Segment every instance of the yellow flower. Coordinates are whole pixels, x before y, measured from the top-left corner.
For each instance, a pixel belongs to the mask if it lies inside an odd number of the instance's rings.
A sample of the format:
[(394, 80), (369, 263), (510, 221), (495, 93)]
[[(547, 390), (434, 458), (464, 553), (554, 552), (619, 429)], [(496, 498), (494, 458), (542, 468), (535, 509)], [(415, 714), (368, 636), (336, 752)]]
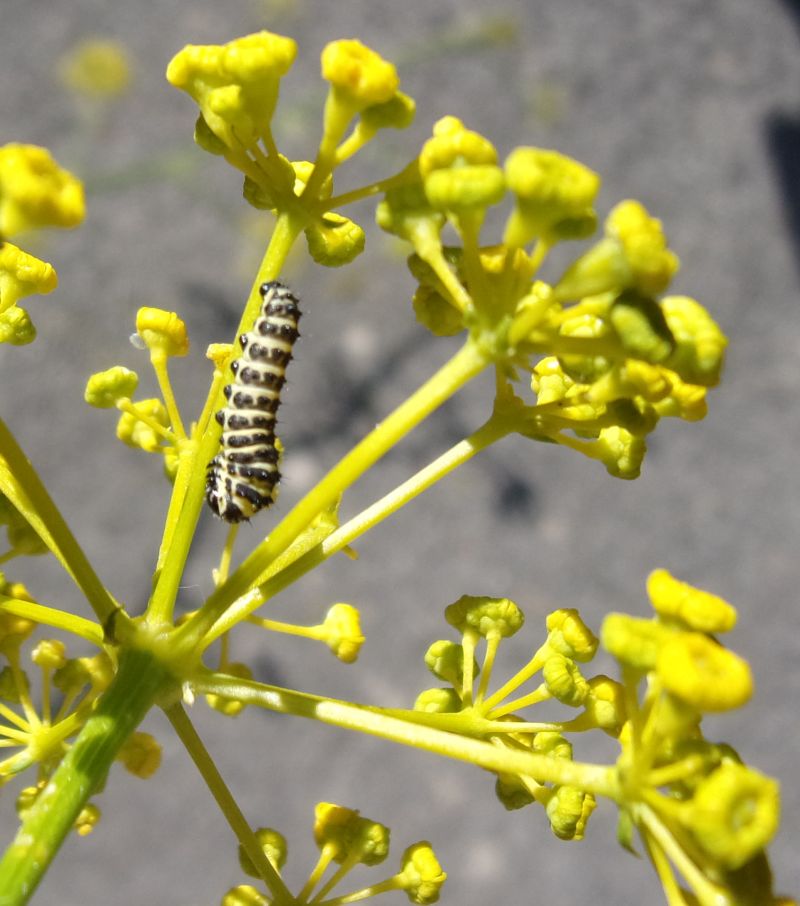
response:
[(151, 734), (137, 730), (128, 739), (119, 751), (116, 757), (130, 773), (141, 779), (146, 779), (153, 775), (160, 767), (162, 755), (162, 749), (159, 743)]
[(348, 264), (364, 250), (365, 236), (363, 229), (353, 221), (335, 212), (328, 212), (307, 227), (305, 232), (309, 253), (315, 262), (324, 266), (336, 267)]
[(644, 671), (655, 668), (660, 650), (673, 636), (672, 630), (651, 620), (646, 620), (619, 613), (610, 613), (605, 617), (601, 629), (602, 646), (615, 658), (623, 664)]
[(472, 631), (485, 638), (501, 638), (510, 637), (522, 627), (524, 620), (522, 612), (514, 602), (506, 598), (492, 598), (484, 596), (464, 595), (445, 609), (445, 617), (448, 622), (463, 634)]
[(435, 688), (426, 690), (418, 694), (412, 710), (430, 713), (456, 713), (461, 710), (462, 704), (460, 698), (453, 688)]
[(398, 90), (399, 80), (395, 66), (354, 38), (331, 41), (324, 49), (321, 56), (321, 72), (324, 79), (330, 82), (338, 100), (355, 112), (390, 101)]
[(89, 378), (84, 394), (84, 398), (87, 404), (99, 408), (114, 408), (121, 399), (130, 399), (138, 386), (138, 374), (122, 366), (115, 366), (105, 371), (96, 373)]
[(100, 808), (89, 802), (80, 812), (73, 825), (76, 832), (81, 837), (86, 836), (91, 833), (99, 822), (101, 815)]
[(56, 273), (52, 265), (30, 255), (8, 242), (3, 242), (0, 246), (0, 313), (6, 312), (21, 298), (34, 293), (41, 294), (48, 294), (56, 287), (58, 282)]
[(551, 612), (546, 619), (546, 626), (548, 630), (547, 642), (549, 647), (563, 656), (581, 662), (588, 662), (594, 657), (598, 644), (598, 640), (582, 620), (577, 610), (569, 607)]
[(609, 214), (605, 223), (606, 235), (617, 240), (621, 245), (633, 275), (633, 286), (645, 295), (655, 295), (665, 290), (679, 266), (678, 257), (667, 247), (660, 220), (651, 217), (642, 204), (634, 200), (626, 200), (615, 206)]
[(50, 226), (71, 228), (78, 225), (84, 219), (85, 211), (82, 183), (74, 175), (58, 166), (47, 149), (35, 145), (10, 144), (0, 147), (0, 236), (10, 236), (22, 231)]
[(778, 829), (780, 814), (779, 786), (777, 782), (744, 765), (725, 763), (718, 768), (700, 784), (691, 802), (686, 804), (685, 822), (703, 850), (729, 870), (739, 869), (769, 843)]
[(439, 898), (441, 888), (446, 880), (447, 875), (442, 869), (430, 844), (426, 841), (420, 841), (405, 850), (401, 859), (402, 869), (397, 878), (400, 883), (401, 888), (405, 891), (411, 902), (423, 906), (437, 902)]
[(647, 451), (647, 447), (644, 438), (620, 426), (613, 426), (602, 429), (596, 442), (600, 457), (610, 475), (625, 480), (632, 480), (638, 478), (641, 472), (641, 466)]
[(181, 357), (186, 355), (190, 347), (185, 324), (177, 314), (156, 308), (143, 307), (138, 310), (136, 318), (136, 330), (151, 353), (164, 357), (173, 356)]
[(412, 302), (417, 321), (437, 336), (452, 336), (464, 329), (464, 319), (462, 313), (457, 309), (432, 287), (420, 284), (415, 291)]
[(267, 906), (269, 901), (252, 885), (240, 885), (227, 891), (221, 902), (221, 906)]
[[(285, 837), (279, 831), (266, 827), (255, 829), (255, 836), (264, 853), (269, 861), (278, 872), (286, 862), (288, 848)], [(244, 849), (240, 843), (238, 852), (239, 864), (243, 871), (251, 877), (260, 878), (261, 876)]]
[(322, 627), (325, 642), (336, 657), (346, 663), (354, 663), (365, 640), (361, 632), (359, 611), (351, 605), (344, 603), (338, 603), (331, 606), (327, 613)]
[(331, 853), (333, 860), (339, 863), (352, 860), (367, 865), (376, 865), (383, 861), (389, 853), (389, 829), (375, 821), (361, 817), (358, 811), (329, 803), (319, 803), (315, 809), (314, 838), (319, 847)]
[(593, 795), (573, 787), (561, 786), (556, 789), (555, 793), (547, 803), (546, 809), (553, 833), (561, 840), (581, 840), (584, 836), (586, 824), (597, 803)]
[(544, 683), (549, 693), (558, 701), (571, 707), (579, 707), (585, 700), (589, 691), (587, 682), (574, 662), (560, 654), (552, 654), (545, 662), (543, 668), (543, 675)]
[(513, 246), (523, 246), (535, 238), (541, 238), (548, 242), (564, 239), (584, 238), (594, 232), (597, 218), (592, 205), (600, 186), (600, 177), (588, 167), (556, 151), (532, 147), (518, 147), (506, 159), (505, 169), (507, 185), (516, 197), (516, 205), (506, 227), (505, 242)]
[(58, 669), (66, 664), (66, 647), (64, 643), (59, 640), (42, 640), (36, 645), (31, 653), (31, 658), (34, 663), (43, 668), (50, 670)]
[(0, 313), (0, 343), (20, 346), (30, 344), (36, 337), (36, 329), (31, 321), (27, 311), (17, 304)]
[(140, 415), (155, 421), (164, 428), (169, 428), (169, 418), (163, 402), (158, 398), (150, 398), (133, 403), (134, 412), (123, 412), (117, 424), (116, 433), (117, 438), (127, 445), (152, 453), (161, 452), (162, 436), (149, 424), (141, 419)]
[(111, 97), (122, 94), (129, 85), (131, 74), (127, 51), (121, 43), (110, 39), (92, 38), (78, 42), (59, 62), (59, 73), (65, 84), (77, 93), (92, 97)]
[(656, 612), (663, 618), (678, 620), (690, 629), (707, 633), (717, 633), (729, 631), (735, 626), (737, 618), (736, 610), (722, 598), (675, 579), (666, 569), (657, 569), (650, 574), (647, 581), (647, 593)]
[(232, 41), (224, 45), (187, 45), (171, 60), (166, 73), (167, 80), (174, 86), (188, 92), (200, 107), (202, 117), (210, 130), (226, 147), (233, 149), (250, 146), (269, 133), (270, 122), (277, 102), (280, 78), (287, 73), (295, 58), (297, 47), (292, 39), (262, 31)]
[(703, 634), (694, 632), (680, 632), (674, 634), (659, 650), (656, 663), (656, 672), (664, 688), (681, 700), (701, 712), (715, 712), (729, 710), (742, 706), (751, 698), (753, 690), (752, 676), (748, 663)]
[(661, 307), (668, 326), (676, 342), (676, 347), (665, 364), (688, 383), (714, 387), (720, 379), (727, 339), (702, 305), (692, 298), (684, 296), (667, 296), (661, 302)]

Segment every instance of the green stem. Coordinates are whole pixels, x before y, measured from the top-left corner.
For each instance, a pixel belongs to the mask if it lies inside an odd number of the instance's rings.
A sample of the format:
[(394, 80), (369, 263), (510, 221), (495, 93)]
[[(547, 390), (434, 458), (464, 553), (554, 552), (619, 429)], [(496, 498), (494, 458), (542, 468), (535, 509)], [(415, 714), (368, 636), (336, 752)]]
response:
[(179, 705), (175, 705), (165, 710), (166, 715), (181, 740), (235, 835), (272, 894), (272, 903), (277, 906), (294, 902), (291, 894), (278, 873), (266, 855), (253, 832), (183, 708)]
[(228, 580), (213, 592), (202, 607), (177, 633), (191, 647), (196, 646), (232, 603), (252, 588), (264, 571), (312, 522), (318, 514), (330, 508), (344, 491), (401, 439), (483, 369), (489, 362), (488, 354), (477, 346), (471, 339), (434, 375), (350, 451), (283, 519), (264, 542), (255, 549), (231, 575)]
[(171, 680), (167, 671), (148, 651), (130, 650), (122, 655), (117, 674), (67, 754), (22, 821), (17, 835), (0, 862), (0, 906), (21, 906), (29, 900), (83, 807), (105, 779), (115, 755), (152, 706), (156, 697)]
[[(203, 504), (207, 465), (218, 450), (221, 427), (212, 419), (206, 432), (199, 440), (193, 457), (181, 462), (181, 467), (191, 470), (188, 482), (176, 480), (176, 488), (184, 489), (184, 501), (176, 517), (171, 506), (170, 514), (177, 522), (165, 524), (165, 535), (170, 537), (169, 547), (163, 558), (163, 567), (157, 577), (156, 585), (147, 612), (147, 619), (155, 624), (167, 622), (171, 619), (178, 588)], [(263, 281), (277, 278), (293, 243), (303, 228), (303, 222), (290, 214), (281, 214), (278, 218), (268, 247), (252, 287), (237, 333), (241, 333), (244, 327), (254, 321), (262, 301), (259, 288)]]
[(44, 542), (59, 560), (84, 594), (103, 626), (119, 608), (96, 574), (36, 472), (4, 422), (0, 418), (0, 457), (5, 460), (6, 468), (0, 468), (0, 490), (22, 514)]
[[(477, 765), (491, 771), (534, 776), (540, 781), (572, 786), (616, 800), (620, 797), (615, 767), (567, 761), (531, 752), (500, 750), (490, 743), (383, 713), (381, 709), (348, 703), (213, 673), (205, 673), (197, 677), (192, 684), (196, 693), (219, 694), (274, 711), (310, 718)], [(432, 719), (439, 715), (427, 715)]]
[(71, 633), (87, 640), (98, 646), (102, 646), (104, 638), (102, 629), (97, 623), (64, 611), (20, 599), (8, 598), (0, 594), (0, 611), (6, 612), (29, 619), (39, 624), (53, 627)]

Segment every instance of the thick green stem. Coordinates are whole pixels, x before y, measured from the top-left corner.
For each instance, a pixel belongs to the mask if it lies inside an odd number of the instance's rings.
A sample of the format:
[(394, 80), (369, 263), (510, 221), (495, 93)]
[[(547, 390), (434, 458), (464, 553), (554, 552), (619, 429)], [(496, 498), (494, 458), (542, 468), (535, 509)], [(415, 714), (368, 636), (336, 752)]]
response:
[(105, 778), (116, 754), (152, 706), (156, 697), (170, 681), (168, 671), (148, 651), (128, 650), (121, 658), (118, 673), (61, 763), (22, 821), (16, 837), (0, 862), (0, 906), (21, 906), (29, 900), (83, 807)]

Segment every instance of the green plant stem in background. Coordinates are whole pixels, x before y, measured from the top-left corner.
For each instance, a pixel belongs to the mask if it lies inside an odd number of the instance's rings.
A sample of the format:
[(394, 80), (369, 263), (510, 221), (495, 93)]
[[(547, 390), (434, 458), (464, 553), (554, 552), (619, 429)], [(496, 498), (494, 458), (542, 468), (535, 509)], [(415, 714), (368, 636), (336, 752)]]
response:
[(0, 906), (21, 906), (28, 901), (89, 798), (103, 782), (118, 751), (152, 706), (156, 698), (171, 681), (170, 675), (151, 653), (143, 650), (127, 650), (121, 657), (118, 672), (76, 740), (22, 821), (15, 839), (0, 862)]

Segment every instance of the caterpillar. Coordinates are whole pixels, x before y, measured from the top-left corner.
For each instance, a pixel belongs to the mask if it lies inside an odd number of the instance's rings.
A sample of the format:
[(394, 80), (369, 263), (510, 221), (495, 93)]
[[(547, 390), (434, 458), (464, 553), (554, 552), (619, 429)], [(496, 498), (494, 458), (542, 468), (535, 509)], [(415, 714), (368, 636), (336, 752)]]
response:
[(223, 389), (228, 405), (215, 414), (223, 430), (220, 451), (208, 465), (206, 485), (206, 499), (212, 511), (230, 525), (249, 520), (258, 511), (271, 505), (277, 497), (279, 451), (276, 445), (275, 424), (287, 367), (292, 358), (293, 345), (298, 337), (299, 301), (288, 287), (275, 280), (261, 284), (262, 308), (252, 330), (239, 338), (243, 355), (230, 365), (235, 380)]

